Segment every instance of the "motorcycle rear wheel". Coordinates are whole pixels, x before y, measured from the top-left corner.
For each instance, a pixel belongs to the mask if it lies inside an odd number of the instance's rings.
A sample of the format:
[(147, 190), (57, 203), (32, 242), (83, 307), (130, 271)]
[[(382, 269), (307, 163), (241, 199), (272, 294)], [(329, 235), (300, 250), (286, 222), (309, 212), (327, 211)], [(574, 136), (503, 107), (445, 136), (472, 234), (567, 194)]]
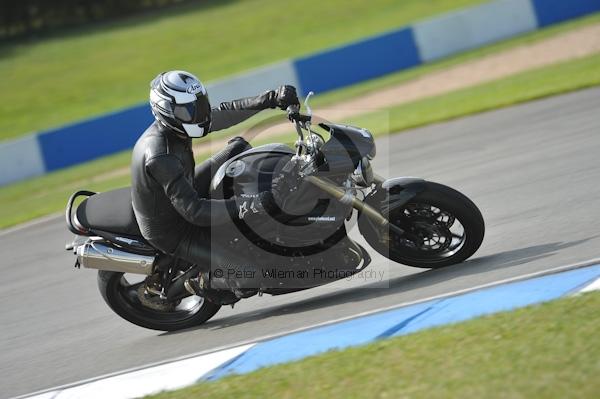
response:
[[(460, 263), (472, 256), (479, 248), (484, 238), (485, 226), (481, 213), (475, 204), (463, 194), (449, 187), (431, 182), (425, 182), (425, 189), (409, 200), (406, 205), (390, 214), (389, 221), (411, 234), (419, 238), (418, 242), (410, 241), (391, 232), (382, 231), (363, 216), (359, 220), (360, 231), (371, 246), (378, 252), (389, 259), (402, 264), (422, 268), (440, 268)], [(387, 233), (389, 239), (384, 238)]]
[(103, 298), (110, 308), (122, 318), (132, 323), (145, 328), (162, 331), (174, 331), (197, 326), (207, 321), (217, 313), (221, 306), (199, 297), (190, 297), (168, 310), (157, 310), (147, 307), (140, 301), (138, 291), (143, 282), (132, 283), (125, 277), (124, 273), (100, 270), (98, 274), (98, 287)]

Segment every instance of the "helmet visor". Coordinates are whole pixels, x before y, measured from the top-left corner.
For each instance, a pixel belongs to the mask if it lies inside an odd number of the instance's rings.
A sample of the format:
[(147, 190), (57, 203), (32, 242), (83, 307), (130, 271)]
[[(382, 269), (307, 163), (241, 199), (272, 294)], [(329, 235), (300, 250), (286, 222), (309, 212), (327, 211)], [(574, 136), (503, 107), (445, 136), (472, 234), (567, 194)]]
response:
[(173, 104), (173, 115), (179, 120), (184, 123), (195, 124), (202, 124), (210, 121), (210, 112), (211, 114), (210, 104), (206, 95), (199, 95), (195, 101), (183, 104)]

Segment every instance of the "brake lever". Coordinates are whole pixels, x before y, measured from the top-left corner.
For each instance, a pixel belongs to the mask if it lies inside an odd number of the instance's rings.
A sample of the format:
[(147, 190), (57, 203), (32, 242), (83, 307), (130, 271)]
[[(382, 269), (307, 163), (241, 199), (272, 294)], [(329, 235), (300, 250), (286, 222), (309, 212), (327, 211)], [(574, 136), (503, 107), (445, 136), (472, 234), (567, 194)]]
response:
[(304, 104), (306, 109), (307, 115), (309, 118), (312, 117), (312, 110), (309, 104), (309, 100), (314, 94), (313, 90), (312, 92), (311, 90), (307, 95), (305, 99)]

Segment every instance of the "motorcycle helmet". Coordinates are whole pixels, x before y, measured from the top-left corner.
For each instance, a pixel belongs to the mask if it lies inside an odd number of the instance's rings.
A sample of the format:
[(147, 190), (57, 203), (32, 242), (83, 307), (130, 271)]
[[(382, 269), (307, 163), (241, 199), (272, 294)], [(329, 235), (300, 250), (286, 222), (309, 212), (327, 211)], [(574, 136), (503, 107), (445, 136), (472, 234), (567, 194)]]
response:
[(183, 136), (196, 138), (205, 136), (209, 131), (211, 120), (211, 109), (206, 89), (197, 77), (186, 71), (167, 71), (159, 74), (150, 84), (150, 103), (153, 114), (157, 121)]

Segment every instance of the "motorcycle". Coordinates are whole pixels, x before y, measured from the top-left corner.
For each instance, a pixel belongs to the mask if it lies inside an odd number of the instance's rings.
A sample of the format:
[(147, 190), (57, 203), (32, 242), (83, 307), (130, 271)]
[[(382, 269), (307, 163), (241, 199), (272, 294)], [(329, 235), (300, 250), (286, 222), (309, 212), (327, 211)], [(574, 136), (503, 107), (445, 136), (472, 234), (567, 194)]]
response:
[[(376, 156), (375, 139), (367, 129), (322, 121), (313, 127), (313, 116), (309, 104), (310, 92), (305, 101), (306, 114), (301, 114), (299, 106), (288, 108), (288, 118), (294, 125), (298, 138), (293, 147), (276, 143), (252, 148), (228, 160), (215, 172), (210, 189), (210, 198), (241, 198), (240, 203), (230, 210), (231, 222), (211, 230), (211, 239), (227, 250), (210, 263), (210, 273), (200, 273), (201, 267), (160, 252), (142, 237), (133, 212), (129, 187), (96, 194), (86, 190), (75, 192), (69, 199), (66, 210), (67, 227), (77, 236), (66, 248), (76, 255), (75, 266), (98, 270), (98, 284), (101, 295), (112, 310), (126, 320), (144, 328), (167, 331), (183, 329), (202, 324), (214, 316), (223, 305), (232, 305), (244, 298), (262, 294), (279, 295), (307, 289), (350, 277), (365, 270), (371, 262), (369, 251), (348, 236), (349, 223), (355, 220), (360, 233), (372, 249), (392, 261), (409, 266), (434, 269), (457, 264), (472, 256), (481, 245), (485, 229), (483, 217), (475, 204), (463, 194), (447, 186), (415, 177), (400, 177), (385, 179), (373, 172), (371, 162)], [(260, 192), (270, 189), (271, 180), (283, 171), (294, 171), (298, 181), (292, 213), (286, 203), (278, 204), (277, 211), (262, 220), (247, 217), (253, 213), (252, 199)], [(198, 275), (204, 288), (199, 290)]]

